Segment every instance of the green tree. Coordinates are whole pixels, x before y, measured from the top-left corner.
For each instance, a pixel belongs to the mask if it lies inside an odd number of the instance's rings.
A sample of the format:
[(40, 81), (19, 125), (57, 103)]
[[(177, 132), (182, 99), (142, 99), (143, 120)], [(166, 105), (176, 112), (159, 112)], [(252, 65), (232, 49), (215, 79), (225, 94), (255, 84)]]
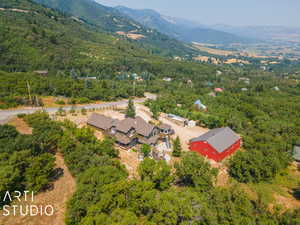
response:
[(8, 125), (0, 125), (0, 138), (15, 138), (18, 134), (18, 133), (15, 127)]
[(132, 99), (130, 98), (128, 102), (128, 106), (126, 112), (126, 117), (133, 118), (135, 118), (136, 115), (134, 103)]
[(81, 114), (84, 115), (88, 114), (87, 113), (87, 110), (84, 108), (81, 109)]
[(206, 215), (205, 208), (205, 202), (198, 193), (188, 189), (178, 190), (171, 189), (167, 191), (161, 192), (155, 202), (152, 209), (155, 213), (152, 214), (150, 218), (151, 222), (158, 225), (164, 225), (187, 224), (207, 224), (202, 216)]
[(141, 147), (141, 152), (142, 152), (144, 157), (148, 157), (150, 155), (151, 151), (151, 146), (147, 144), (143, 144)]
[(102, 141), (100, 145), (101, 151), (103, 153), (104, 153), (109, 156), (115, 158), (119, 156), (119, 152), (114, 146), (114, 140), (112, 138), (106, 137), (105, 137), (103, 141)]
[(176, 171), (176, 175), (180, 183), (181, 183), (186, 186), (195, 187), (197, 190), (202, 191), (206, 191), (210, 190), (213, 186), (213, 179), (214, 181), (216, 174), (217, 176), (217, 170), (211, 167), (209, 163), (205, 161), (203, 157), (199, 156), (197, 153), (193, 152), (188, 152), (183, 154), (183, 156), (181, 161), (175, 164)]
[(182, 148), (181, 145), (180, 139), (177, 135), (177, 137), (173, 142), (173, 150), (172, 155), (175, 157), (180, 157), (181, 155)]
[(160, 190), (164, 190), (168, 188), (173, 181), (173, 178), (171, 174), (171, 169), (167, 164), (165, 161), (161, 160), (157, 162), (155, 160), (148, 158), (147, 158), (139, 165), (138, 170), (138, 172), (141, 178), (141, 180), (151, 181), (155, 184), (155, 188), (156, 188)]
[(273, 149), (269, 149), (265, 151), (254, 150), (243, 152), (239, 152), (230, 160), (229, 165), (229, 174), (234, 178), (240, 182), (248, 183), (249, 182), (253, 182), (257, 183), (263, 181), (267, 181), (273, 178), (278, 172), (286, 167), (289, 161), (289, 155), (283, 151), (277, 151)]
[(159, 120), (160, 112), (159, 108), (157, 104), (150, 104), (150, 110), (152, 113), (153, 118), (157, 120), (158, 118)]
[(281, 219), (281, 223), (279, 224), (284, 225), (299, 225), (300, 223), (300, 209), (296, 209), (296, 210), (292, 212), (293, 211), (288, 211), (285, 213), (283, 215)]
[(35, 157), (34, 157), (29, 160), (29, 167), (26, 169), (25, 174), (25, 178), (28, 190), (36, 191), (40, 191), (42, 189), (48, 184), (50, 176), (53, 171), (53, 168), (55, 164), (55, 160), (54, 156), (48, 153), (45, 153), (39, 156)]

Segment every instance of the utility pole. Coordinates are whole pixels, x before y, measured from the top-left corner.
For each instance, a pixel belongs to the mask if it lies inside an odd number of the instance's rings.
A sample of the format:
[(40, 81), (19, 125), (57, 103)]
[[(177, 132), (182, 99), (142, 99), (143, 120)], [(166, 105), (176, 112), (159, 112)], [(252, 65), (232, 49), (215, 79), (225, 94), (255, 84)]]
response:
[(136, 96), (136, 81), (134, 79), (133, 86), (134, 96)]
[(32, 101), (31, 92), (30, 85), (28, 81), (26, 81), (27, 84), (28, 94), (31, 106), (33, 104)]

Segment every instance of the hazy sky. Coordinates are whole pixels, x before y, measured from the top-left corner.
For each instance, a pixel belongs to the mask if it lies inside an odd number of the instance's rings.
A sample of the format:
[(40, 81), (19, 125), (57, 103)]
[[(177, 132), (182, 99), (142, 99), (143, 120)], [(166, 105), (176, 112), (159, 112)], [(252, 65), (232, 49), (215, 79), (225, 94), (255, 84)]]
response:
[(300, 0), (95, 0), (101, 3), (110, 6), (122, 5), (137, 9), (146, 8), (154, 9), (163, 14), (166, 15), (190, 19), (205, 24), (217, 24), (242, 25), (276, 25), (295, 26), (300, 27)]

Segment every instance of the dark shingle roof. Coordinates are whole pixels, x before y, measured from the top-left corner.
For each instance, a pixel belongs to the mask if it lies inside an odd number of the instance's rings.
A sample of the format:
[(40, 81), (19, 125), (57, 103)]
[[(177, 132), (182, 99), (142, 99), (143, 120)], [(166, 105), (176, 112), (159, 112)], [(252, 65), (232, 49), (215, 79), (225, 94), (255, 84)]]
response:
[[(116, 127), (117, 133), (113, 136), (115, 136), (117, 141), (123, 144), (128, 144), (130, 143), (132, 138), (131, 138), (126, 135), (131, 129), (135, 129), (138, 134), (142, 136), (146, 137), (150, 136), (151, 133), (155, 127), (154, 125), (148, 124), (145, 120), (140, 117), (136, 117), (135, 119), (131, 118), (127, 118), (121, 121), (110, 118), (99, 114), (93, 113), (89, 119), (88, 118), (87, 124), (88, 124), (100, 129), (107, 130), (113, 127), (114, 126)], [(141, 138), (143, 144), (144, 143), (151, 144), (155, 144), (160, 136), (155, 136), (148, 139), (146, 138)]]
[(98, 128), (105, 130), (109, 129), (114, 126), (118, 123), (118, 121), (100, 114), (93, 113), (89, 119), (88, 118), (87, 124), (91, 125)]
[(156, 144), (159, 138), (159, 135), (154, 135), (156, 136), (153, 136), (150, 138), (149, 139), (145, 138), (139, 138), (139, 142), (142, 144), (146, 144), (150, 145), (152, 144)]
[(155, 126), (152, 125), (148, 123), (143, 119), (140, 117), (136, 117), (135, 130), (136, 128), (137, 133), (143, 136), (148, 137), (151, 133), (155, 127)]
[(127, 132), (134, 128), (139, 135), (146, 136), (146, 137), (150, 135), (154, 128), (154, 126), (148, 123), (140, 117), (136, 117), (135, 119), (131, 118), (127, 118), (119, 122), (116, 127), (117, 130), (122, 132), (125, 133), (129, 133)]
[(116, 127), (117, 130), (122, 132), (124, 133), (128, 133), (129, 130), (133, 128), (134, 121), (135, 120), (131, 118), (127, 118), (123, 120), (118, 123)]
[(226, 128), (219, 128), (213, 129), (206, 133), (196, 138), (190, 140), (190, 142), (205, 141), (207, 142), (215, 149), (220, 153), (224, 151), (239, 140), (241, 138), (237, 134), (228, 127), (224, 127)]
[(117, 134), (116, 132), (115, 137), (118, 142), (126, 145), (130, 143), (131, 141), (131, 139), (124, 134), (118, 133)]

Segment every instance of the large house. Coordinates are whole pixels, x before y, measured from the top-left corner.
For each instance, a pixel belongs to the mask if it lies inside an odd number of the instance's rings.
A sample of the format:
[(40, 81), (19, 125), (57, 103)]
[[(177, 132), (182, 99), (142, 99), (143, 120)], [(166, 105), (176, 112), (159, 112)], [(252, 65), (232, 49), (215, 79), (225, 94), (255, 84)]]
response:
[(118, 120), (95, 113), (88, 119), (87, 124), (91, 126), (101, 130), (104, 134), (115, 137), (117, 144), (124, 148), (128, 149), (138, 144), (146, 144), (154, 146), (158, 143), (159, 140), (165, 140), (167, 136), (173, 134), (174, 131), (172, 129), (169, 125), (163, 124), (159, 126), (155, 126), (148, 123), (140, 117), (132, 118), (126, 118), (123, 120)]
[(224, 127), (226, 128), (221, 128), (213, 129), (206, 133), (196, 138), (190, 140), (190, 144), (189, 149), (198, 153), (208, 158), (218, 162), (222, 161), (225, 158), (233, 153), (240, 148), (241, 144), (241, 137), (238, 135), (228, 127)]

